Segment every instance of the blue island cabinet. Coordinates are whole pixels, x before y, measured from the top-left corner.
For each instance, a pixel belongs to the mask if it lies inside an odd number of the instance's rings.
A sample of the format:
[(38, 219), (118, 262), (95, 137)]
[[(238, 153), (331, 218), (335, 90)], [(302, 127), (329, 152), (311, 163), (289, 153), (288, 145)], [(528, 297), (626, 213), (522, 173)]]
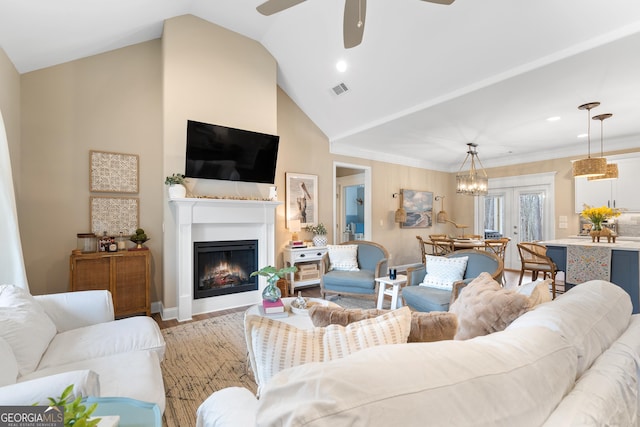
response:
[[(633, 313), (636, 314), (640, 312), (640, 275), (639, 256), (638, 251), (630, 250), (619, 250), (613, 249), (611, 257), (611, 282), (621, 287), (630, 295), (633, 306)], [(567, 255), (567, 250), (566, 246), (554, 245), (550, 243), (545, 243), (547, 250), (547, 254), (556, 264), (559, 270), (566, 273)], [(566, 283), (565, 286), (568, 289), (578, 284), (570, 283)]]

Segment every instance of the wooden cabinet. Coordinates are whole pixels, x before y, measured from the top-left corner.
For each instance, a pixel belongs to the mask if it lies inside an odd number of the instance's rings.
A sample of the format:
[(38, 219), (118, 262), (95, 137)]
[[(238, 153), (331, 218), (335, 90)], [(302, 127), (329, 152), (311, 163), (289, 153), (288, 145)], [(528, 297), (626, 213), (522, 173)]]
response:
[(92, 253), (72, 254), (70, 258), (70, 281), (71, 291), (92, 290), (109, 290), (112, 294), (116, 318), (137, 314), (143, 314), (150, 315), (150, 299), (149, 295), (150, 275), (150, 253), (148, 249), (139, 251), (123, 251), (111, 253), (96, 252)]

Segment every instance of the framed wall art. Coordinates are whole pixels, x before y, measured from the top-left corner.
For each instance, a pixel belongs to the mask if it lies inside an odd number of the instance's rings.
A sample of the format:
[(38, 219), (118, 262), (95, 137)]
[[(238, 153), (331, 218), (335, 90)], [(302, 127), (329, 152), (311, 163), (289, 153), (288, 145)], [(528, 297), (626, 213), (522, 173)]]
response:
[(318, 177), (315, 175), (310, 175), (294, 173), (286, 173), (286, 212), (287, 228), (289, 228), (289, 221), (299, 219), (302, 227), (318, 223)]
[(139, 225), (139, 202), (138, 198), (130, 197), (108, 197), (90, 196), (90, 211), (91, 231), (100, 237), (106, 231), (109, 236), (118, 236), (121, 231), (126, 236), (134, 234)]
[(400, 190), (402, 207), (406, 210), (407, 218), (405, 222), (401, 223), (401, 228), (426, 228), (432, 226), (433, 206), (433, 193), (431, 192), (405, 189)]
[(97, 192), (138, 193), (139, 183), (139, 155), (96, 151), (90, 150), (90, 192)]

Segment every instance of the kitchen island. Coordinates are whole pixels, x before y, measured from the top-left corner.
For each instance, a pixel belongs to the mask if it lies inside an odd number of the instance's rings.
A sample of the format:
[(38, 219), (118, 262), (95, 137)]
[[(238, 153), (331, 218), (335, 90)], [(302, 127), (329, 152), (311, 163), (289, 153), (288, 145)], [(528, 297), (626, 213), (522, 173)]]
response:
[[(630, 295), (633, 306), (633, 313), (640, 313), (640, 241), (618, 237), (616, 243), (592, 242), (590, 238), (577, 237), (540, 242), (547, 247), (547, 255), (556, 263), (558, 270), (565, 272), (565, 286), (567, 290), (584, 281), (594, 279), (602, 279), (607, 280), (621, 287)], [(602, 275), (607, 274), (608, 278)], [(580, 276), (580, 280), (575, 279)]]

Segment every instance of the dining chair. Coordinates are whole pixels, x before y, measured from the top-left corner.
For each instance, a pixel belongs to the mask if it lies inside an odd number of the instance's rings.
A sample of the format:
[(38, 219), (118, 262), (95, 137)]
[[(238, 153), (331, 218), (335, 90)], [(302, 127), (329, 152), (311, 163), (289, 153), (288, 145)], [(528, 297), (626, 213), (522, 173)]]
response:
[[(491, 252), (498, 256), (504, 263), (505, 259), (506, 251), (510, 238), (504, 237), (505, 238), (493, 239), (488, 239), (484, 240), (484, 247), (485, 251)], [(502, 285), (505, 286), (506, 284), (506, 278), (503, 274), (502, 281)]]
[(445, 255), (454, 251), (454, 241), (445, 234), (433, 234), (428, 236), (430, 239), (427, 243), (431, 246), (432, 250), (432, 255), (441, 256)]
[(555, 300), (556, 294), (556, 281), (557, 267), (551, 258), (546, 255), (547, 248), (543, 245), (533, 242), (522, 242), (517, 244), (519, 254), (521, 261), (521, 270), (519, 280), (519, 285), (522, 284), (523, 277), (526, 271), (531, 272), (531, 276), (533, 281), (537, 280), (539, 273), (543, 272), (543, 279), (546, 279), (548, 275), (552, 280), (552, 296)]

